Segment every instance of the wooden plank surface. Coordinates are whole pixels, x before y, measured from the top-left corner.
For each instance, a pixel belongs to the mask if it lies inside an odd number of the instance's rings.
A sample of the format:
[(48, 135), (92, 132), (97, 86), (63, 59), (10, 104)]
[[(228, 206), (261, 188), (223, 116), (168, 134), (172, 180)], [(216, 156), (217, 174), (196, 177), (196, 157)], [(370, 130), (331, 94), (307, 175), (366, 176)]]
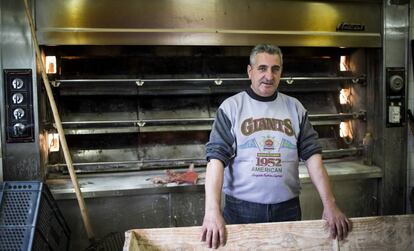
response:
[[(329, 233), (325, 226), (325, 221), (321, 220), (290, 222), (234, 225), (227, 225), (227, 233), (228, 237), (226, 246), (220, 248), (217, 250), (377, 250), (414, 250), (414, 215), (401, 215), (399, 216), (386, 216), (355, 218), (351, 218), (354, 227), (352, 232), (348, 235), (347, 239), (338, 242), (329, 238)], [(126, 232), (126, 238), (124, 247), (124, 251), (148, 250), (209, 250), (206, 245), (200, 242), (200, 235), (201, 227), (183, 227), (179, 228), (137, 229)]]

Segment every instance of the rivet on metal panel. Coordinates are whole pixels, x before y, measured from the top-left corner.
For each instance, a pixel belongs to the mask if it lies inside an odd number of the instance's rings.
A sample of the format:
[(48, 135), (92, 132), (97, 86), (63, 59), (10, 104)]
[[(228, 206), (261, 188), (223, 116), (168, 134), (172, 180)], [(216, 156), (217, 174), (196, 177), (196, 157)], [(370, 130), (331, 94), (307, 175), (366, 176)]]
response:
[(146, 122), (140, 121), (139, 120), (136, 124), (140, 127), (141, 127), (145, 126)]
[(50, 82), (53, 87), (59, 87), (60, 85), (60, 81), (52, 81)]
[(358, 119), (360, 117), (361, 113), (359, 112), (357, 113), (356, 112), (352, 113), (353, 120), (354, 119)]
[(173, 220), (174, 227), (178, 227), (178, 222), (177, 217), (178, 216), (174, 215)]
[(143, 86), (144, 85), (144, 81), (140, 80), (136, 81), (136, 84), (139, 86)]
[(214, 81), (216, 85), (221, 85), (223, 81), (219, 79), (218, 79)]
[(354, 114), (353, 117), (356, 119), (361, 119), (366, 120), (366, 118), (367, 112), (364, 110), (360, 110), (359, 112)]

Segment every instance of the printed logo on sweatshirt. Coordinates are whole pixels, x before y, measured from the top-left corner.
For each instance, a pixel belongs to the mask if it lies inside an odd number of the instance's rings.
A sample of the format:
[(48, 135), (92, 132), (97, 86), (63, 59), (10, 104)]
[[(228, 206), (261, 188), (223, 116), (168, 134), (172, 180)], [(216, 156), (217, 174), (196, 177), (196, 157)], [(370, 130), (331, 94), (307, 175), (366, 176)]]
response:
[(259, 147), (257, 143), (255, 138), (248, 140), (244, 143), (240, 145), (238, 145), (238, 149), (242, 149), (255, 148), (259, 149)]
[(261, 150), (265, 152), (274, 152), (277, 148), (279, 144), (275, 137), (268, 135), (263, 137), (262, 137), (260, 145), (261, 146)]
[[(279, 151), (283, 148), (296, 151), (297, 148), (296, 145), (287, 139), (283, 138), (281, 142), (277, 141), (277, 137), (266, 135), (259, 140), (260, 150), (262, 152), (256, 153), (256, 163), (251, 169), (252, 176), (257, 177), (283, 177), (282, 153)], [(254, 141), (256, 144), (258, 142)]]
[(258, 149), (265, 152), (268, 151), (268, 152), (275, 151), (275, 150), (280, 151), (281, 149), (285, 149), (296, 150), (297, 148), (296, 144), (284, 138), (282, 140), (280, 143), (275, 139), (277, 138), (267, 135), (269, 136), (262, 137), (261, 143), (259, 144), (257, 143), (256, 138), (254, 138), (250, 139), (239, 145), (238, 144), (238, 149), (241, 150), (249, 149), (253, 148)]
[(283, 172), (282, 169), (281, 158), (281, 154), (279, 153), (257, 153), (256, 160), (256, 165), (252, 167), (251, 172), (252, 172), (252, 176), (259, 177), (282, 177)]
[(241, 127), (241, 131), (243, 135), (248, 136), (256, 132), (265, 130), (278, 131), (283, 133), (287, 135), (288, 136), (292, 136), (294, 133), (291, 120), (289, 119), (284, 119), (284, 120), (273, 118), (257, 118), (259, 119), (248, 118), (243, 121)]
[(266, 150), (274, 150), (274, 143), (272, 139), (268, 139), (264, 142), (264, 146), (263, 149)]
[(297, 145), (293, 143), (286, 139), (282, 139), (282, 141), (280, 145), (279, 146), (279, 150), (283, 148), (294, 150), (298, 149), (297, 148)]

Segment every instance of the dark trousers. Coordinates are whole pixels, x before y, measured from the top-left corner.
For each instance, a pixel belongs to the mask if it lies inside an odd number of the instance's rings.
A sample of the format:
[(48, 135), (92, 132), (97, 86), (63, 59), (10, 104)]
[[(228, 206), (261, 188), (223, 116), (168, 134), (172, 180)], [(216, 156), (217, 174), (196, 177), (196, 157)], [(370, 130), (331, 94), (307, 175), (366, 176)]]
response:
[(225, 205), (223, 213), (223, 216), (227, 224), (236, 224), (259, 223), (271, 222), (292, 221), (296, 221), (301, 220), (301, 211), (299, 199), (298, 197), (292, 199), (287, 201), (275, 204), (263, 204), (244, 201), (233, 197), (226, 194), (225, 199)]

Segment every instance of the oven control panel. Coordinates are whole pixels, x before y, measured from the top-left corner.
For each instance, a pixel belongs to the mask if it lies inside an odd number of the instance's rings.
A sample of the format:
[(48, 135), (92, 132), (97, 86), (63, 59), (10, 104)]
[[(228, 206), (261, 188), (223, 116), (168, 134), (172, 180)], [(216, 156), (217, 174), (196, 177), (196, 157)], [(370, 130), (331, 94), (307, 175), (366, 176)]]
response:
[(6, 141), (9, 143), (30, 142), (34, 142), (34, 128), (32, 88), (32, 71), (29, 69), (19, 69), (15, 70), (4, 70), (5, 99), (6, 119)]
[(387, 117), (387, 121), (386, 123), (387, 127), (400, 127), (405, 125), (405, 73), (405, 69), (400, 67), (390, 67), (386, 69), (386, 97)]

